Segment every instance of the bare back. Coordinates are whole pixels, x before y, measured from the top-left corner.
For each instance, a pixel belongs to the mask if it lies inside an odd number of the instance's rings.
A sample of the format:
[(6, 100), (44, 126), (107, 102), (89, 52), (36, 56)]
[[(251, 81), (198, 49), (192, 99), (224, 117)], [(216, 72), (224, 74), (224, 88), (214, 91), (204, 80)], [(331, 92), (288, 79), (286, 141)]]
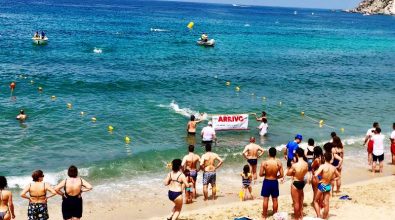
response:
[(290, 170), (292, 173), (293, 171), (292, 176), (294, 176), (294, 180), (299, 181), (304, 181), (304, 178), (306, 174), (308, 171), (308, 164), (304, 160), (300, 158), (298, 162), (293, 164)]
[(319, 176), (320, 174), (322, 177), (321, 181), (320, 182), (327, 184), (331, 183), (332, 180), (339, 175), (338, 172), (334, 166), (328, 163), (324, 163), (326, 164), (321, 165), (317, 171)]
[(182, 163), (185, 169), (193, 170), (197, 170), (197, 166), (199, 162), (200, 158), (197, 154), (191, 153), (187, 154), (189, 155), (184, 156)]
[(81, 190), (83, 186), (83, 183), (81, 178), (67, 178), (65, 181), (65, 187), (64, 185), (65, 191), (66, 194), (72, 196), (76, 196), (80, 194), (81, 194)]
[(261, 163), (260, 176), (264, 176), (266, 178), (264, 179), (273, 180), (277, 180), (277, 179), (282, 177), (283, 175), (283, 170), (282, 165), (280, 161), (274, 158), (269, 158), (269, 159)]
[(222, 161), (216, 153), (208, 152), (203, 155), (202, 154), (201, 163), (199, 164), (203, 165), (205, 173), (206, 172), (211, 172), (215, 171), (216, 167), (215, 162), (217, 161), (221, 162)]
[(9, 201), (11, 196), (11, 192), (7, 190), (0, 190), (0, 211), (4, 211), (8, 210)]
[(46, 203), (46, 193), (48, 184), (44, 182), (34, 182), (30, 184), (29, 193), (30, 197), (30, 201), (34, 203)]
[(262, 155), (258, 153), (261, 152), (263, 153), (264, 150), (258, 145), (254, 143), (249, 143), (251, 144), (246, 145), (244, 150), (243, 153), (247, 159), (257, 159), (257, 158)]
[(196, 132), (196, 126), (197, 122), (195, 121), (189, 121), (187, 127), (188, 128), (187, 131), (192, 133)]

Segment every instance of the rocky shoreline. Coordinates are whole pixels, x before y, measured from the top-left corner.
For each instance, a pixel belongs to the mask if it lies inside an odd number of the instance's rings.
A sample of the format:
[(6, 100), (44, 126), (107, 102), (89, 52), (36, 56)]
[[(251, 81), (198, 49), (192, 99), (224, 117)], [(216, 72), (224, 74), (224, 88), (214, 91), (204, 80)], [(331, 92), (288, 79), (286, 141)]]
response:
[(395, 0), (364, 0), (354, 9), (349, 10), (345, 10), (346, 12), (355, 13), (361, 13), (365, 15), (379, 14), (388, 15), (395, 15)]

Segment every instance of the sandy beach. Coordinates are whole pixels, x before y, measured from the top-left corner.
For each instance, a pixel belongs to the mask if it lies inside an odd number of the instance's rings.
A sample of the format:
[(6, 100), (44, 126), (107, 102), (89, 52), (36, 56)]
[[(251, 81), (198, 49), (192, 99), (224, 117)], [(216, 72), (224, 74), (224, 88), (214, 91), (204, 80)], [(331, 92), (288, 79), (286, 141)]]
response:
[[(343, 185), (340, 193), (332, 197), (330, 201), (330, 219), (384, 219), (395, 214), (393, 208), (395, 205), (395, 184), (395, 167), (386, 164), (384, 174), (372, 174), (367, 169), (359, 168), (348, 169), (346, 166), (343, 175)], [(133, 195), (126, 191), (122, 199), (113, 195), (99, 194), (101, 200), (88, 193), (84, 196), (84, 212), (83, 219), (101, 219), (105, 220), (118, 219), (165, 219), (170, 211), (172, 204), (167, 198), (166, 194), (167, 190), (165, 186), (151, 186), (148, 184), (146, 190), (142, 190), (138, 195)], [(218, 185), (220, 186), (217, 200), (204, 202), (201, 193), (201, 183), (199, 180), (197, 185), (199, 196), (193, 204), (184, 205), (179, 219), (231, 219), (242, 216), (246, 216), (256, 219), (260, 219), (260, 214), (262, 210), (262, 200), (259, 194), (261, 189), (262, 182), (261, 178), (253, 187), (253, 194), (256, 200), (243, 202), (239, 200), (238, 195), (240, 188), (238, 185), (239, 178), (235, 176), (235, 182), (224, 181), (219, 175)], [(280, 185), (279, 212), (286, 212), (291, 220), (293, 211), (290, 193), (290, 180)], [(311, 185), (306, 185), (305, 189), (304, 212), (306, 217), (315, 217), (315, 213), (313, 208), (310, 204), (312, 200), (312, 194)], [(61, 201), (59, 197), (49, 200), (49, 209), (50, 219), (62, 219), (61, 214)], [(27, 205), (25, 206), (16, 206), (16, 211), (17, 219), (25, 219)], [(343, 195), (347, 195), (353, 200), (340, 200), (339, 197)], [(271, 203), (270, 201), (269, 208), (270, 219), (271, 217)], [(150, 194), (153, 189), (157, 190), (154, 194)], [(221, 175), (227, 175), (224, 171)], [(96, 192), (95, 196), (99, 196)]]

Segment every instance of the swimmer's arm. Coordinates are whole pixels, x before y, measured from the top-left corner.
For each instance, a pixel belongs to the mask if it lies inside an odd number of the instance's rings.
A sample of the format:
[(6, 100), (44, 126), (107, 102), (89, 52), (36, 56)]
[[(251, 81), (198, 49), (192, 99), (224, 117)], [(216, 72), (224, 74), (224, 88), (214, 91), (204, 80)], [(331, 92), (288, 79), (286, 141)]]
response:
[(247, 154), (248, 156), (247, 151), (248, 153), (248, 148), (246, 148), (242, 151), (244, 152), (242, 153), (244, 158), (247, 159), (248, 159)]
[(292, 164), (291, 168), (288, 169), (286, 175), (289, 176), (294, 176), (295, 170)]
[(288, 149), (286, 146), (283, 152), (284, 152), (284, 159), (287, 160), (288, 158), (287, 157)]
[(168, 173), (166, 177), (163, 182), (164, 182), (164, 185), (167, 186), (170, 184), (170, 173)]
[(10, 193), (9, 197), (9, 201), (8, 206), (12, 217), (14, 220), (15, 216), (14, 207), (12, 197), (12, 193)]
[(51, 195), (46, 197), (46, 199), (48, 199), (52, 197), (53, 197), (58, 194), (49, 184), (46, 184), (47, 187), (46, 190), (52, 193)]
[(323, 168), (321, 167), (323, 166), (320, 166), (315, 173), (314, 177), (315, 176), (318, 177), (321, 173)]
[(343, 160), (339, 155), (335, 154), (334, 153), (334, 157), (338, 160), (339, 160), (339, 163), (337, 167), (335, 168), (341, 168), (343, 161)]
[(261, 146), (260, 148), (259, 146), (258, 151), (260, 151), (260, 154), (258, 154), (258, 158), (262, 156), (264, 154), (264, 150)]
[(80, 190), (83, 192), (87, 192), (93, 189), (93, 186), (85, 180), (83, 178), (82, 180), (83, 188)]
[(261, 164), (259, 174), (260, 177), (264, 177), (265, 175), (265, 162), (262, 161)]
[(187, 187), (189, 187), (193, 186), (192, 183), (188, 183), (187, 179), (184, 174), (183, 176), (182, 174), (182, 180), (183, 184)]
[(223, 163), (223, 161), (217, 154), (216, 158), (219, 162), (215, 168), (216, 171)]
[(339, 179), (340, 177), (340, 173), (336, 170), (338, 169), (335, 169), (334, 176), (333, 180), (335, 181)]
[(57, 193), (58, 194), (62, 196), (65, 194), (60, 190), (60, 189), (64, 187), (65, 185), (65, 180), (64, 180), (60, 182), (54, 189)]
[(25, 199), (30, 200), (30, 199), (31, 198), (26, 195), (30, 188), (30, 184), (26, 186), (21, 193), (20, 196)]
[(276, 177), (279, 179), (284, 177), (284, 172), (282, 164), (279, 160), (278, 163), (278, 165), (280, 169), (279, 168), (280, 173), (279, 176)]

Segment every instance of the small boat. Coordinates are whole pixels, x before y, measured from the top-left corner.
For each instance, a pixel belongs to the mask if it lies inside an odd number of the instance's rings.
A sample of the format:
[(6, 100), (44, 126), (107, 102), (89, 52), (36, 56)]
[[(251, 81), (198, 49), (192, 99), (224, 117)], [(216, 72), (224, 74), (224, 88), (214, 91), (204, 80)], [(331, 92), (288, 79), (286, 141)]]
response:
[(49, 39), (45, 36), (44, 38), (40, 37), (34, 37), (32, 38), (33, 42), (34, 43), (39, 45), (42, 44), (46, 44), (48, 40)]
[(197, 43), (198, 45), (203, 46), (207, 46), (214, 47), (215, 43), (215, 40), (213, 39), (207, 40), (209, 41), (204, 41), (200, 39), (197, 41)]

